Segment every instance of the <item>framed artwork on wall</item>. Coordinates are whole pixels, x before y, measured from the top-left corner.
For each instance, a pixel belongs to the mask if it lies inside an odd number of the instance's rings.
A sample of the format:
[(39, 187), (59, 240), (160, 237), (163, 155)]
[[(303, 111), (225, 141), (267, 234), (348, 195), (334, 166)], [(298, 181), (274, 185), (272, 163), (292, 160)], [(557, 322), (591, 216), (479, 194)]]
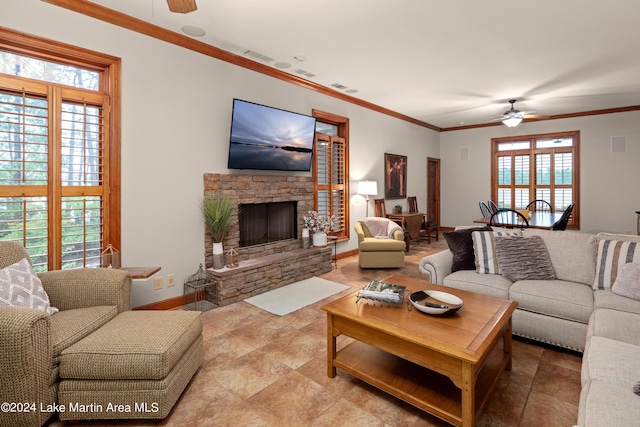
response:
[(407, 156), (385, 153), (385, 199), (393, 199), (406, 198), (407, 166)]

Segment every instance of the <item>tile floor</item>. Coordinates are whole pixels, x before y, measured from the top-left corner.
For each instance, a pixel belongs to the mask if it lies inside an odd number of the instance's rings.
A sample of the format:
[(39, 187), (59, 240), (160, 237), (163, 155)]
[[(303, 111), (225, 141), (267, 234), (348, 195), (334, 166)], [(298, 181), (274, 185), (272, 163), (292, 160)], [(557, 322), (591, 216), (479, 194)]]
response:
[[(282, 317), (271, 314), (244, 302), (204, 312), (204, 360), (201, 367), (167, 418), (160, 421), (115, 421), (75, 422), (72, 426), (269, 426), (273, 427), (318, 426), (408, 426), (447, 426), (447, 424), (364, 383), (339, 370), (337, 376), (331, 380), (326, 374), (326, 316), (319, 308), (328, 301), (342, 296), (350, 290)], [(477, 426), (570, 427), (577, 421), (581, 360), (579, 355), (515, 340), (512, 372), (503, 372), (499, 383), (478, 422)], [(358, 288), (372, 279), (382, 279), (393, 274), (424, 278), (417, 266), (420, 259), (427, 254), (447, 249), (443, 238), (437, 243), (412, 245), (404, 269), (382, 270), (360, 270), (356, 256), (338, 260), (337, 268), (321, 277)], [(57, 427), (67, 425), (54, 419), (47, 424)]]

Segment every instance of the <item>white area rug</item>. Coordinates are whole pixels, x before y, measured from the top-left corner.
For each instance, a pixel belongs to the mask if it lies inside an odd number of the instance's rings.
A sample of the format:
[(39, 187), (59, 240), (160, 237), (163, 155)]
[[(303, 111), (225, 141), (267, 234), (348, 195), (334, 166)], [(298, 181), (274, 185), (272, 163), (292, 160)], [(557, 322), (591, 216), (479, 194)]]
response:
[(317, 277), (312, 277), (307, 279), (284, 286), (244, 300), (245, 301), (259, 308), (280, 316), (283, 316), (306, 306), (343, 291), (352, 287)]

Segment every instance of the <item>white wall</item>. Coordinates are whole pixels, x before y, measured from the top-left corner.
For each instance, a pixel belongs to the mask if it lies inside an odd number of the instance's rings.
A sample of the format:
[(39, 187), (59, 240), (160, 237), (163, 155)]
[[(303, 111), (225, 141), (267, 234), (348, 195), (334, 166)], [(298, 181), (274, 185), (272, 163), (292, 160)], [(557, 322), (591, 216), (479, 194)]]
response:
[[(442, 172), (442, 224), (448, 226), (471, 224), (473, 220), (481, 216), (477, 201), (489, 199), (491, 194), (491, 150), (490, 143), (492, 138), (514, 135), (525, 135), (580, 130), (580, 217), (582, 231), (607, 231), (623, 233), (636, 232), (636, 210), (640, 210), (640, 130), (640, 111), (592, 116), (569, 119), (524, 123), (512, 130), (504, 126), (440, 133), (440, 141)], [(627, 136), (627, 153), (610, 153), (611, 136)], [(470, 155), (467, 161), (460, 160), (461, 148), (469, 148)]]
[[(363, 178), (377, 179), (382, 198), (384, 184), (383, 163), (385, 152), (408, 156), (408, 193), (417, 195), (420, 208), (425, 206), (426, 157), (439, 157), (438, 134), (433, 131), (178, 47), (35, 0), (0, 0), (0, 25), (9, 28), (119, 57), (123, 63), (122, 176), (122, 263), (131, 266), (162, 266), (162, 271), (156, 275), (164, 277), (164, 289), (154, 290), (153, 279), (133, 282), (133, 305), (138, 306), (182, 295), (182, 283), (204, 260), (203, 226), (198, 209), (198, 197), (203, 193), (203, 173), (230, 173), (226, 166), (232, 102), (233, 97), (307, 114), (314, 108), (350, 118), (351, 180), (351, 231), (355, 221), (365, 215), (364, 199), (355, 195), (357, 181)], [(339, 252), (358, 248), (354, 232), (351, 241), (338, 246)], [(175, 274), (176, 287), (166, 288), (166, 274)]]

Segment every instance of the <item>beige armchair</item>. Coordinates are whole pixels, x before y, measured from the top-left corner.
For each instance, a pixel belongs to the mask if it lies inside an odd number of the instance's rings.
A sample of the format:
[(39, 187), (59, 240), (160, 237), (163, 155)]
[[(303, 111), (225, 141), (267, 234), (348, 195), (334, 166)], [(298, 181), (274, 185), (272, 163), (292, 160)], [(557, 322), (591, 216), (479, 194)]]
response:
[[(355, 230), (358, 236), (359, 260), (359, 266), (362, 268), (398, 268), (404, 266), (406, 246), (404, 239), (404, 232), (401, 228), (393, 232), (393, 237), (387, 236), (389, 238), (378, 238), (373, 235), (365, 223), (358, 221), (355, 225)], [(387, 219), (385, 221), (393, 222)]]
[[(50, 315), (40, 310), (0, 305), (0, 393), (3, 402), (35, 403), (35, 411), (23, 412), (0, 412), (0, 426), (41, 426), (54, 413), (39, 410), (57, 402), (58, 381), (58, 361), (61, 351), (90, 334), (111, 320), (119, 313), (131, 309), (131, 276), (125, 270), (93, 268), (46, 272), (38, 274), (52, 306), (60, 309), (58, 313)], [(0, 242), (0, 268), (4, 268), (30, 256), (20, 244), (13, 242)]]

